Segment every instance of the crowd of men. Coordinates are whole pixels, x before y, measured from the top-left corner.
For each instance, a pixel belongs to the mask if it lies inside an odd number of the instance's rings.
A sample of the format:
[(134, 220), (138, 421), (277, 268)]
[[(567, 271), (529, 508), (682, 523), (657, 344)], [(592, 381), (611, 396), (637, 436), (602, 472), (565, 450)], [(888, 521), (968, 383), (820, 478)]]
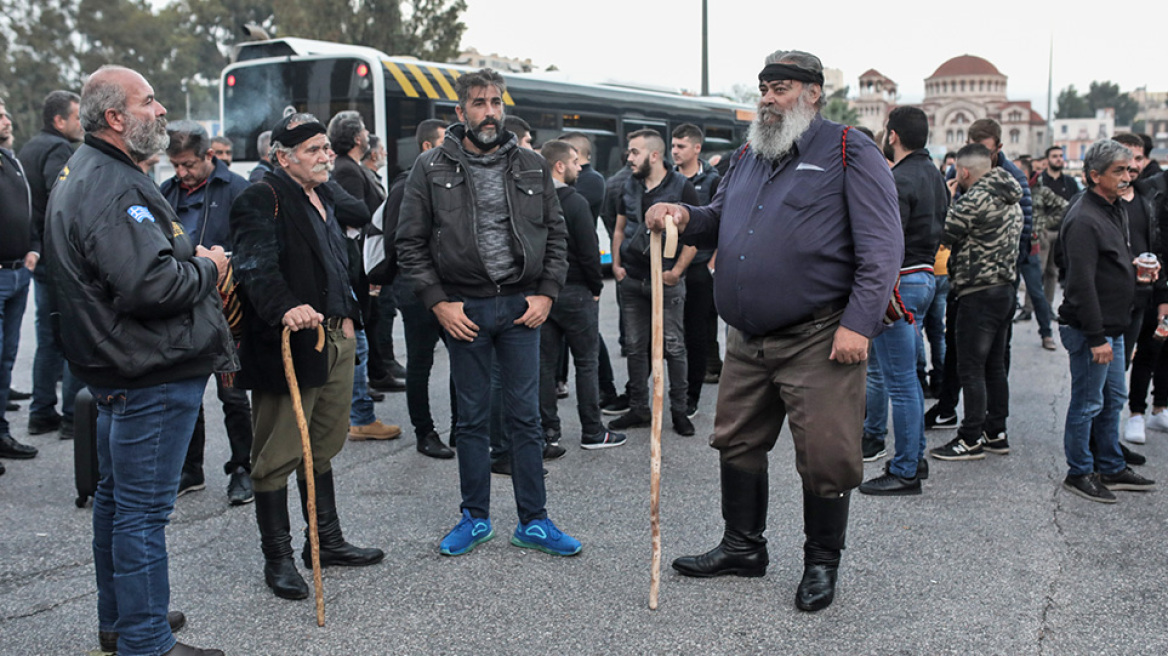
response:
[[(796, 607), (813, 612), (833, 602), (852, 489), (880, 496), (921, 495), (929, 460), (965, 461), (1009, 453), (1009, 356), (1013, 327), (1034, 317), (1043, 349), (1056, 350), (1052, 321), (1068, 354), (1072, 385), (1064, 435), (1069, 493), (1112, 504), (1115, 490), (1149, 491), (1155, 484), (1130, 468), (1144, 460), (1120, 442), (1144, 444), (1147, 429), (1168, 431), (1168, 358), (1159, 357), (1168, 324), (1168, 276), (1161, 276), (1167, 186), (1143, 135), (1123, 134), (1096, 142), (1084, 156), (1082, 190), (1055, 146), (1038, 159), (1005, 156), (999, 123), (987, 117), (970, 125), (969, 143), (937, 166), (928, 150), (929, 118), (916, 107), (895, 108), (879, 137), (823, 119), (823, 64), (808, 52), (777, 51), (758, 75), (761, 100), (746, 143), (712, 165), (701, 158), (703, 132), (695, 124), (626, 134), (626, 169), (607, 180), (590, 165), (590, 137), (571, 131), (534, 147), (531, 127), (504, 112), (504, 77), (486, 68), (457, 78), (457, 122), (420, 121), (415, 164), (389, 182), (380, 178), (386, 151), (354, 110), (324, 120), (303, 112), (288, 115), (258, 137), (261, 160), (247, 180), (231, 172), (232, 144), (191, 121), (168, 121), (147, 80), (130, 69), (107, 65), (91, 75), (80, 95), (60, 90), (45, 98), (42, 130), (15, 155), (0, 148), (0, 327), (0, 459), (29, 459), (38, 452), (13, 438), (5, 414), (30, 280), (35, 280), (37, 341), (27, 433), (95, 440), (100, 478), (93, 506), (101, 646), (125, 654), (219, 654), (174, 641), (186, 618), (170, 609), (164, 531), (177, 496), (205, 488), (203, 389), (213, 375), (232, 454), (224, 466), (230, 505), (254, 503), (266, 583), (279, 598), (305, 599), (310, 591), (294, 560), (287, 478), (296, 471), (302, 516), (308, 523), (310, 494), (295, 405), (301, 406), (309, 437), (322, 566), (374, 566), (385, 552), (348, 543), (342, 532), (332, 462), (347, 440), (389, 440), (403, 432), (375, 416), (381, 391), (404, 391), (420, 455), (459, 462), (460, 516), (438, 545), (441, 555), (462, 556), (495, 536), (489, 486), (492, 473), (511, 476), (519, 518), (510, 543), (562, 557), (581, 553), (582, 544), (550, 520), (542, 461), (566, 455), (559, 405), (572, 366), (582, 449), (606, 449), (628, 443), (627, 431), (650, 425), (651, 233), (675, 221), (684, 246), (663, 265), (664, 339), (672, 429), (689, 437), (704, 383), (720, 383), (711, 446), (719, 452), (724, 534), (713, 550), (673, 561), (686, 576), (763, 576), (767, 567), (768, 456), (788, 418), (804, 496), (804, 574), (796, 592)], [(597, 220), (610, 231), (627, 386), (619, 393), (598, 316), (603, 288)], [(450, 433), (444, 444), (429, 402), (434, 349), (441, 340), (450, 360)], [(73, 400), (84, 385), (97, 401), (97, 433), (75, 425)], [(175, 172), (159, 186), (141, 171), (162, 150)], [(862, 464), (885, 458), (890, 406), (894, 448), (882, 474), (864, 482)], [(401, 313), (407, 364), (393, 356), (393, 320)], [(926, 430), (956, 428), (952, 441), (927, 450)], [(0, 140), (11, 136), (11, 124), (0, 100)], [(718, 315), (725, 321), (725, 360), (720, 357)], [(281, 339), (288, 339), (294, 374), (287, 373)], [(1120, 431), (1124, 400), (1132, 416)]]

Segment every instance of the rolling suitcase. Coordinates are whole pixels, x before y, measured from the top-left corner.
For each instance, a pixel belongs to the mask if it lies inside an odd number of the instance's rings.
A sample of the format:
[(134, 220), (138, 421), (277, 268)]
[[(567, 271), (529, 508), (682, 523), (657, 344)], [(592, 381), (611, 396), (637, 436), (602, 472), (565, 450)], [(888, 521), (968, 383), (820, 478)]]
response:
[(74, 452), (75, 478), (77, 493), (75, 504), (78, 508), (83, 508), (96, 491), (99, 478), (97, 454), (97, 438), (96, 434), (97, 418), (97, 405), (88, 388), (83, 387), (76, 396), (74, 408)]

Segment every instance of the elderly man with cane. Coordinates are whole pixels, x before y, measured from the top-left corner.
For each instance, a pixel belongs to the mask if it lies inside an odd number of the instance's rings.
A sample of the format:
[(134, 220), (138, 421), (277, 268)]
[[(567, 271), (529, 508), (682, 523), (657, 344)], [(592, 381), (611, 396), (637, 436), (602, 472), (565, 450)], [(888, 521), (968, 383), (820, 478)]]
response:
[(800, 51), (779, 51), (769, 55), (759, 77), (760, 103), (749, 133), (749, 144), (733, 154), (729, 170), (709, 206), (658, 204), (648, 210), (646, 226), (660, 231), (667, 215), (675, 216), (684, 243), (719, 250), (715, 290), (717, 310), (730, 327), (711, 445), (720, 452), (724, 535), (721, 544), (705, 554), (675, 559), (672, 567), (686, 576), (764, 576), (768, 563), (765, 532), (768, 498), (768, 457), (788, 416), (803, 490), (805, 544), (804, 573), (795, 598), (798, 609), (817, 611), (832, 603), (848, 519), (850, 491), (862, 482), (861, 427), (864, 412), (865, 366), (870, 340), (883, 330), (904, 249), (894, 180), (878, 148), (865, 136), (821, 117), (823, 70), (819, 58)]
[[(290, 328), (292, 357), (310, 438), (319, 536), (320, 565), (364, 566), (380, 562), (385, 554), (379, 549), (355, 547), (344, 540), (337, 511), (331, 460), (341, 451), (347, 434), (356, 348), (355, 325), (361, 316), (352, 288), (343, 233), (336, 219), (332, 197), (324, 183), (328, 181), (332, 154), (325, 126), (309, 114), (294, 114), (281, 121), (272, 131), (272, 163), (276, 168), (243, 192), (232, 207), (233, 270), (243, 290), (243, 323), (240, 350), (241, 370), (235, 384), (253, 391), (253, 422), (252, 475), (266, 582), (277, 596), (290, 599), (306, 599), (309, 589), (294, 565), (287, 500), (287, 476), (297, 470), (303, 515), (309, 524), (309, 488), (296, 413), (281, 354), (281, 331)], [(327, 333), (326, 346), (317, 351), (317, 329), (322, 325)], [(302, 555), (306, 566), (311, 566), (307, 541)]]

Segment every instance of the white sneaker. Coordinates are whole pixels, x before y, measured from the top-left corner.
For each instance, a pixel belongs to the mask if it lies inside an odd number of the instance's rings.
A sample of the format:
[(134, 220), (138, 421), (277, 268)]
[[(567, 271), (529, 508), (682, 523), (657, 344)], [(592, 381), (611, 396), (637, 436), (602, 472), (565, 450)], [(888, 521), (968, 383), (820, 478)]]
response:
[(1145, 429), (1145, 417), (1142, 415), (1133, 415), (1128, 419), (1123, 437), (1125, 441), (1134, 444), (1143, 444), (1146, 442)]
[(1147, 429), (1163, 432), (1168, 432), (1168, 412), (1162, 410), (1162, 411), (1152, 414), (1146, 418), (1145, 423)]

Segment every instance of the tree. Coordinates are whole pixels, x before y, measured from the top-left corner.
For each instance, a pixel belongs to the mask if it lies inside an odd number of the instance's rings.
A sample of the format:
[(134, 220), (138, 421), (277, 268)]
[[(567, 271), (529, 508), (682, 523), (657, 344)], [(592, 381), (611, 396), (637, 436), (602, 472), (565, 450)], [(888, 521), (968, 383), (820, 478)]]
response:
[(272, 0), (275, 24), (281, 36), (294, 36), (367, 46), (392, 54), (410, 55), (433, 61), (446, 61), (458, 54), (462, 36), (466, 28), (460, 17), (466, 8), (466, 0), (357, 0), (340, 4), (326, 0)]
[(1055, 115), (1056, 119), (1087, 118), (1093, 116), (1093, 112), (1085, 99), (1080, 96), (1074, 85), (1070, 85), (1065, 89), (1060, 92), (1058, 98), (1058, 108)]
[(45, 95), (56, 89), (80, 91), (81, 74), (74, 50), (75, 44), (60, 37), (73, 32), (76, 14), (76, 0), (0, 0), (0, 94), (14, 123), (15, 146), (17, 150), (42, 128), (41, 108)]
[(855, 125), (859, 123), (859, 115), (857, 111), (851, 107), (846, 99), (833, 95), (821, 112), (824, 118), (846, 125)]
[(1114, 110), (1117, 125), (1130, 125), (1139, 111), (1139, 104), (1125, 93), (1121, 93), (1118, 85), (1109, 81), (1099, 82), (1093, 81), (1090, 85), (1086, 98), (1092, 114), (1101, 109), (1110, 108)]
[(729, 91), (725, 95), (733, 101), (745, 104), (753, 105), (757, 105), (760, 99), (760, 95), (757, 86), (739, 83), (733, 85)]

